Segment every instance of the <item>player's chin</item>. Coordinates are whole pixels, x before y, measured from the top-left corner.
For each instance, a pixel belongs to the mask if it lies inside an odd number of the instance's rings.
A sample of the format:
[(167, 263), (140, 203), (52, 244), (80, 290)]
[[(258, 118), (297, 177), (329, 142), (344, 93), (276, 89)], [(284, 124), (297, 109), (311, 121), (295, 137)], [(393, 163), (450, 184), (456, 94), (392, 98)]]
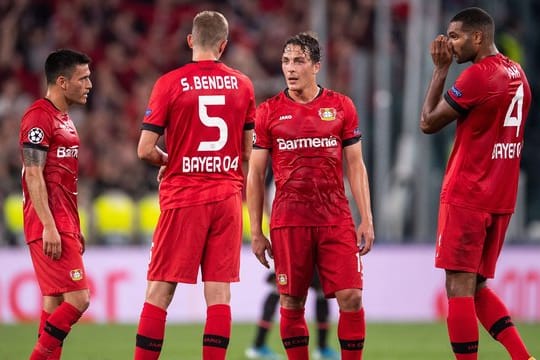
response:
[(294, 91), (299, 90), (300, 88), (300, 87), (296, 81), (292, 82), (287, 82), (287, 86), (289, 90)]
[(456, 54), (454, 57), (457, 64), (461, 64), (469, 62), (474, 60), (474, 58), (466, 56)]

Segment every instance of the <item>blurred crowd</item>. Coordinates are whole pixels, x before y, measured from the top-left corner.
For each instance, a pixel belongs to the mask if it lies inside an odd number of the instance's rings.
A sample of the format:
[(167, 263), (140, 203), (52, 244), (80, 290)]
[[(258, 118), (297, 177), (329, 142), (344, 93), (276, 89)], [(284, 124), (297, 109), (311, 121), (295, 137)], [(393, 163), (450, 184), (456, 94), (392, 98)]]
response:
[[(81, 139), (79, 191), (81, 207), (88, 206), (102, 193), (121, 191), (136, 200), (155, 190), (157, 169), (146, 165), (137, 159), (136, 148), (141, 121), (152, 85), (158, 76), (192, 60), (184, 37), (190, 32), (192, 17), (199, 11), (210, 8), (223, 12), (230, 21), (230, 37), (228, 49), (223, 59), (229, 65), (240, 69), (252, 78), (259, 101), (283, 88), (280, 59), (282, 46), (286, 38), (293, 34), (310, 29), (310, 16), (305, 0), (239, 0), (223, 1), (147, 0), (14, 0), (0, 2), (0, 132), (2, 136), (0, 140), (0, 201), (10, 194), (20, 192), (20, 176), (21, 168), (18, 137), (20, 119), (27, 106), (37, 98), (44, 96), (45, 82), (43, 72), (44, 60), (50, 51), (60, 48), (72, 48), (86, 53), (94, 60), (91, 64), (93, 87), (87, 107), (73, 108), (71, 115), (78, 128)], [(341, 91), (347, 91), (350, 70), (343, 61), (354, 46), (371, 46), (371, 22), (374, 3), (370, 1), (335, 0), (327, 15), (330, 26), (328, 36), (335, 39), (326, 51), (332, 81), (329, 85)]]
[[(19, 123), (25, 108), (35, 99), (44, 96), (45, 82), (43, 72), (44, 60), (50, 51), (61, 48), (72, 48), (86, 53), (94, 60), (91, 64), (93, 87), (87, 107), (73, 108), (71, 115), (77, 126), (81, 138), (79, 192), (81, 209), (89, 209), (100, 195), (112, 192), (126, 194), (135, 201), (142, 200), (146, 194), (155, 194), (157, 169), (144, 164), (136, 157), (136, 147), (142, 119), (152, 85), (158, 76), (192, 60), (185, 39), (190, 30), (193, 15), (204, 9), (215, 9), (225, 14), (230, 24), (230, 40), (223, 61), (249, 75), (254, 83), (258, 102), (283, 89), (280, 59), (283, 42), (292, 34), (312, 29), (312, 5), (319, 1), (294, 0), (19, 0), (0, 1), (0, 134), (0, 204), (10, 194), (19, 193), (21, 165), (18, 144)], [(353, 70), (350, 59), (355, 51), (371, 53), (374, 46), (374, 28), (375, 0), (327, 0), (329, 5), (324, 13), (327, 29), (322, 59), (327, 76), (325, 86), (350, 94)], [(399, 42), (407, 16), (407, 1), (392, 2), (393, 37)], [(364, 105), (369, 111), (372, 99), (366, 99)], [(370, 82), (370, 74), (366, 74), (366, 81)], [(5, 227), (5, 221), (0, 221), (0, 226)]]

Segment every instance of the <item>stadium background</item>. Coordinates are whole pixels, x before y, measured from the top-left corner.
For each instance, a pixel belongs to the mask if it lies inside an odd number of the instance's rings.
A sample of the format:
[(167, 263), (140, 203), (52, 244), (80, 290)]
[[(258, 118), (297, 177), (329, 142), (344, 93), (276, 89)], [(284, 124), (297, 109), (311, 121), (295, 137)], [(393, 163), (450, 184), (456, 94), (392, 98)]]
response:
[[(442, 274), (432, 268), (432, 244), (435, 231), (439, 187), (453, 136), (452, 128), (430, 137), (419, 133), (417, 126), (420, 108), (432, 68), (427, 46), (437, 33), (445, 32), (448, 19), (462, 7), (478, 5), (487, 9), (496, 19), (499, 50), (523, 63), (535, 94), (539, 85), (540, 38), (534, 26), (540, 19), (540, 3), (532, 0), (511, 1), (421, 0), (240, 0), (217, 1), (152, 0), (6, 0), (0, 2), (0, 199), (0, 226), (0, 324), (34, 321), (39, 313), (39, 295), (33, 279), (30, 261), (21, 234), (19, 124), (24, 109), (44, 92), (43, 63), (49, 51), (68, 46), (88, 53), (93, 59), (92, 70), (93, 89), (87, 107), (70, 111), (81, 136), (79, 198), (83, 229), (88, 243), (87, 266), (93, 281), (93, 310), (86, 320), (107, 323), (135, 323), (144, 293), (144, 278), (151, 233), (157, 213), (155, 170), (136, 159), (136, 146), (140, 124), (152, 84), (159, 75), (191, 60), (185, 41), (194, 13), (203, 9), (215, 9), (224, 13), (230, 21), (230, 42), (223, 61), (251, 76), (259, 102), (284, 88), (279, 60), (284, 39), (300, 31), (314, 30), (323, 45), (320, 84), (348, 94), (358, 106), (364, 138), (364, 152), (370, 176), (377, 240), (375, 249), (365, 260), (367, 321), (435, 321), (445, 316)], [(495, 284), (519, 320), (532, 323), (537, 335), (540, 310), (540, 136), (538, 103), (534, 100), (527, 124), (518, 204)], [(233, 314), (238, 321), (255, 322), (266, 289), (264, 284), (265, 270), (254, 261), (246, 241), (242, 257), (243, 282), (233, 288)], [(172, 322), (201, 321), (204, 312), (200, 288), (181, 288), (172, 308)], [(461, 69), (454, 65), (451, 77)], [(412, 296), (405, 305), (402, 298)]]

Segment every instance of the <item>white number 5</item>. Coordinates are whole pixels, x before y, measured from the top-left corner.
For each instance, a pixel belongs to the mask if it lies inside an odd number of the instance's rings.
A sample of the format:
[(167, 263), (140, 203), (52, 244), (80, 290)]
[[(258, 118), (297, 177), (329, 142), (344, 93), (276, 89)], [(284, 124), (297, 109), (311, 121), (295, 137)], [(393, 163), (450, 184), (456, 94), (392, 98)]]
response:
[[(522, 120), (522, 113), (524, 92), (522, 83), (518, 88), (515, 95), (512, 100), (509, 106), (505, 117), (504, 126), (517, 126), (516, 132), (516, 136), (518, 136)], [(512, 114), (517, 102), (517, 107), (516, 116), (512, 116)]]
[(228, 128), (226, 122), (221, 117), (210, 117), (207, 112), (207, 105), (225, 105), (225, 95), (213, 95), (211, 96), (199, 96), (199, 117), (202, 123), (208, 127), (217, 127), (219, 130), (219, 139), (216, 141), (201, 141), (198, 148), (198, 151), (216, 151), (222, 149), (226, 144), (228, 137)]

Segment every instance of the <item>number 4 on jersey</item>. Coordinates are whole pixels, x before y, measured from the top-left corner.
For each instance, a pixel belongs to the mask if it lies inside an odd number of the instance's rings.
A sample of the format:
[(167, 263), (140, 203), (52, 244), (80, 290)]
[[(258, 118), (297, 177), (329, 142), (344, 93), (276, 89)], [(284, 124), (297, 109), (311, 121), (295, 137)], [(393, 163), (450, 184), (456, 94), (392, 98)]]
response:
[[(504, 126), (513, 126), (517, 127), (516, 132), (516, 137), (518, 136), (522, 120), (522, 111), (523, 105), (524, 91), (523, 84), (520, 84), (507, 110), (504, 123)], [(515, 108), (517, 103), (517, 110)], [(512, 115), (515, 113), (515, 116)]]

